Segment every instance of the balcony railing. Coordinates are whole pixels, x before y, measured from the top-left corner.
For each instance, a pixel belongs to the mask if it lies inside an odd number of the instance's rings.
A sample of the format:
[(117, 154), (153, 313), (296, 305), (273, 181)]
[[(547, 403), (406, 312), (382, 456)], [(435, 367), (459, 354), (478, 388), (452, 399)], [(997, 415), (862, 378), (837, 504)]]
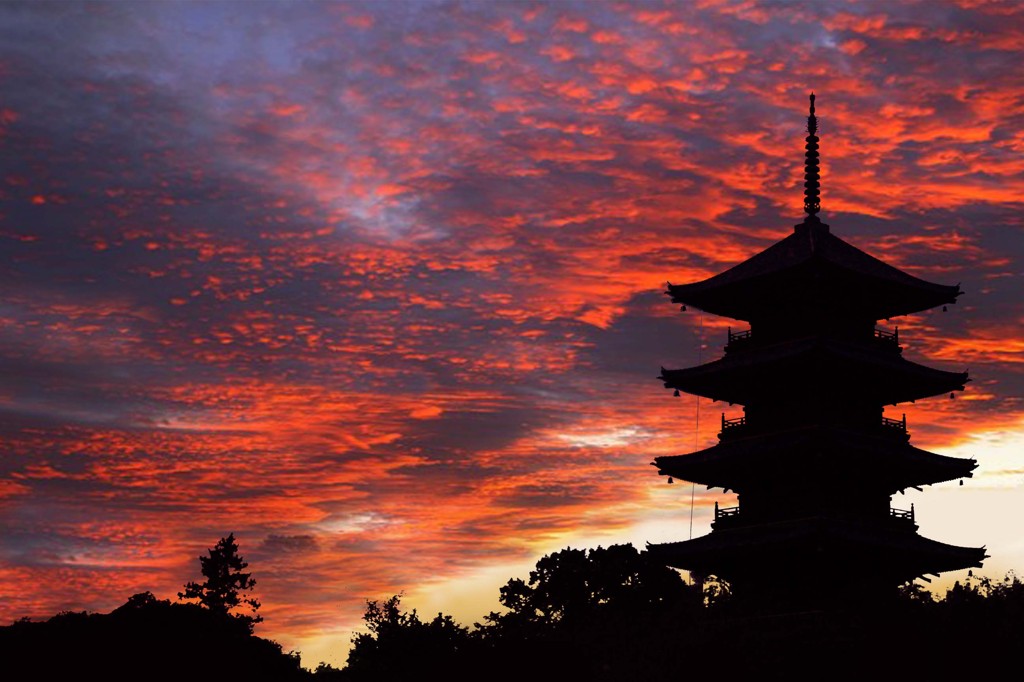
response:
[[(714, 521), (718, 522), (724, 518), (728, 521), (737, 519), (740, 515), (740, 506), (724, 507), (720, 507), (716, 500), (714, 507)], [(912, 504), (910, 510), (904, 510), (890, 507), (889, 516), (894, 519), (914, 523), (916, 522), (914, 505)]]
[(736, 343), (740, 343), (745, 341), (749, 341), (752, 337), (752, 330), (748, 329), (736, 332), (732, 332), (731, 326), (728, 330), (728, 343), (730, 346)]
[(726, 419), (724, 413), (722, 413), (721, 424), (721, 433), (725, 433), (728, 431), (735, 429), (739, 429), (746, 426), (746, 416), (742, 417), (730, 419)]
[(881, 425), (883, 428), (890, 429), (901, 432), (903, 434), (907, 434), (907, 429), (906, 414), (903, 414), (901, 420), (897, 420), (889, 418), (883, 416), (881, 419)]
[(740, 506), (726, 507), (720, 507), (716, 500), (714, 511), (714, 518), (716, 522), (721, 518), (738, 517), (740, 513)]
[(906, 520), (912, 523), (915, 523), (915, 513), (914, 506), (912, 503), (910, 510), (903, 510), (894, 508), (890, 508), (890, 517), (897, 519)]
[(889, 344), (895, 347), (899, 348), (899, 332), (897, 326), (892, 333), (878, 328), (874, 329), (874, 338), (884, 343)]

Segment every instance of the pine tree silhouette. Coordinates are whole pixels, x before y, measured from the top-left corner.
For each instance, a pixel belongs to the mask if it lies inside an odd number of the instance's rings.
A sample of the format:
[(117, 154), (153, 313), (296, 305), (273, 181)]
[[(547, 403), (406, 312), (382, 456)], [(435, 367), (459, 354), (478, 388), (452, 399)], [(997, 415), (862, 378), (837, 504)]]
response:
[[(202, 606), (214, 612), (230, 615), (246, 624), (251, 632), (255, 624), (264, 620), (256, 612), (260, 607), (260, 602), (255, 597), (245, 594), (254, 588), (256, 581), (251, 577), (251, 573), (243, 572), (249, 565), (238, 553), (238, 546), (232, 533), (219, 541), (214, 548), (208, 550), (209, 557), (200, 556), (201, 573), (207, 579), (201, 583), (189, 582), (184, 586), (184, 591), (178, 593), (179, 600), (197, 599)], [(238, 613), (232, 614), (232, 609), (247, 605), (253, 614)]]

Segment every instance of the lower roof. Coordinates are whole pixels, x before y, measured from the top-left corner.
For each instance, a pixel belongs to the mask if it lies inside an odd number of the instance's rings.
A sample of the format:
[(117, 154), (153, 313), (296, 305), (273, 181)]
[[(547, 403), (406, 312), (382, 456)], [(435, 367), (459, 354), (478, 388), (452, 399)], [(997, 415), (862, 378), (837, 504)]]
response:
[(869, 523), (839, 518), (809, 517), (790, 521), (716, 530), (707, 535), (687, 541), (648, 545), (648, 551), (667, 565), (704, 574), (713, 574), (729, 580), (771, 567), (776, 570), (781, 566), (822, 570), (848, 571), (855, 567), (864, 570), (883, 571), (906, 581), (918, 576), (981, 566), (987, 556), (984, 547), (960, 547), (925, 538), (895, 524), (875, 522)]

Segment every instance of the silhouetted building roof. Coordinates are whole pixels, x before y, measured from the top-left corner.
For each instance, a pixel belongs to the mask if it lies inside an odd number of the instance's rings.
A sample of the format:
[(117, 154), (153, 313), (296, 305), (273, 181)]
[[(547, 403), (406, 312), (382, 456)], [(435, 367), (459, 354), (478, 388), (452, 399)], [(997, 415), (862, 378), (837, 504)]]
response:
[(658, 473), (714, 487), (728, 488), (739, 493), (768, 479), (789, 479), (796, 484), (808, 478), (820, 480), (823, 469), (848, 484), (869, 481), (883, 484), (892, 494), (910, 488), (971, 477), (977, 461), (940, 455), (910, 445), (905, 438), (894, 437), (893, 429), (880, 426), (875, 434), (865, 433), (859, 429), (834, 425), (809, 425), (777, 432), (725, 440), (709, 448), (688, 454), (657, 457), (652, 464), (658, 467)]
[(964, 389), (968, 378), (967, 372), (951, 372), (935, 369), (903, 359), (898, 353), (878, 352), (873, 341), (865, 343), (817, 336), (808, 337), (752, 348), (742, 353), (728, 354), (721, 359), (692, 368), (669, 370), (663, 368), (660, 378), (667, 387), (725, 402), (745, 404), (777, 395), (781, 384), (786, 383), (790, 392), (810, 389), (822, 383), (823, 376), (828, 380), (824, 388), (836, 395), (819, 395), (818, 399), (843, 395), (857, 395), (882, 404), (895, 404)]
[(840, 310), (848, 317), (876, 320), (909, 314), (946, 304), (953, 304), (961, 293), (959, 285), (949, 286), (929, 282), (910, 275), (871, 256), (831, 234), (828, 226), (822, 223), (802, 223), (786, 238), (724, 272), (699, 282), (682, 285), (668, 284), (667, 291), (673, 302), (684, 304), (715, 314), (748, 321), (767, 317), (785, 309), (797, 308), (796, 312), (813, 313), (823, 310)]
[(814, 515), (814, 509), (808, 509), (808, 517), (774, 523), (719, 529), (708, 535), (682, 542), (649, 545), (647, 549), (670, 565), (683, 566), (698, 573), (719, 575), (729, 581), (777, 562), (791, 565), (793, 556), (801, 557), (808, 571), (820, 570), (827, 564), (842, 568), (843, 572), (882, 572), (894, 575), (898, 581), (911, 580), (922, 575), (981, 566), (986, 556), (984, 548), (959, 547), (928, 539), (905, 529), (894, 523), (888, 528), (852, 519)]

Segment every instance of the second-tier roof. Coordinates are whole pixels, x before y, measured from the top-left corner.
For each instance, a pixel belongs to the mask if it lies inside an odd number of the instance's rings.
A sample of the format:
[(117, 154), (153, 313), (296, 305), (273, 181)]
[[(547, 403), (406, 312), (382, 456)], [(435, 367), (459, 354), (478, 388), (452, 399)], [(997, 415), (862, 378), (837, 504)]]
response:
[(863, 396), (881, 404), (893, 404), (964, 389), (968, 377), (966, 372), (949, 372), (932, 368), (906, 360), (897, 354), (879, 351), (865, 344), (824, 337), (807, 337), (746, 350), (696, 367), (672, 370), (662, 369), (661, 377), (667, 387), (717, 400), (747, 405), (756, 400), (771, 400), (781, 386), (789, 386), (791, 392), (798, 389), (819, 400), (827, 394)]

